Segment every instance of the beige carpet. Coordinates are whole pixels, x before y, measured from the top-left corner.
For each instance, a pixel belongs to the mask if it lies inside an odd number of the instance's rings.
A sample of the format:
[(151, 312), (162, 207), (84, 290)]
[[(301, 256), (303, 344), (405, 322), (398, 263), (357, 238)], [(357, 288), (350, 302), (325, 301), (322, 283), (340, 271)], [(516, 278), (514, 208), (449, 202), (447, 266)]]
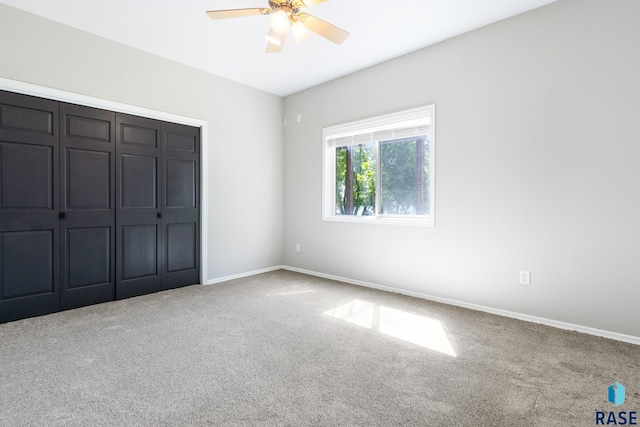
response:
[[(196, 286), (0, 325), (0, 426), (462, 426), (593, 426), (596, 411), (640, 411), (640, 346), (575, 333), (285, 271), (278, 271), (210, 286)], [(626, 402), (618, 408), (607, 402), (607, 388), (617, 381), (626, 386)]]

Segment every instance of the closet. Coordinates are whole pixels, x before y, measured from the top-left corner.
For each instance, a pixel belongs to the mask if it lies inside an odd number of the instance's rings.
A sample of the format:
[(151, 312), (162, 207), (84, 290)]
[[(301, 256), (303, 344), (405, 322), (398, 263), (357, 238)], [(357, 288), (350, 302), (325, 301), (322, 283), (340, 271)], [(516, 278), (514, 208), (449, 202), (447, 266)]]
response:
[(200, 132), (198, 128), (13, 93), (0, 91), (0, 321), (3, 322), (199, 283), (199, 231)]

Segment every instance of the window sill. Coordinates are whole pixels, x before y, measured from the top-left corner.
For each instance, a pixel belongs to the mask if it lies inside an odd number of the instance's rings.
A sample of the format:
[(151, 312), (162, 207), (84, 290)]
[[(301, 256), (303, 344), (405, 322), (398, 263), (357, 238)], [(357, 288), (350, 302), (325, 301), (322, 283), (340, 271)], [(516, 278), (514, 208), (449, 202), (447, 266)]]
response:
[(399, 225), (402, 226), (427, 227), (434, 227), (433, 218), (431, 217), (413, 217), (409, 218), (389, 216), (352, 216), (346, 215), (340, 216), (334, 215), (326, 216), (328, 215), (323, 215), (322, 221), (333, 222), (369, 224)]

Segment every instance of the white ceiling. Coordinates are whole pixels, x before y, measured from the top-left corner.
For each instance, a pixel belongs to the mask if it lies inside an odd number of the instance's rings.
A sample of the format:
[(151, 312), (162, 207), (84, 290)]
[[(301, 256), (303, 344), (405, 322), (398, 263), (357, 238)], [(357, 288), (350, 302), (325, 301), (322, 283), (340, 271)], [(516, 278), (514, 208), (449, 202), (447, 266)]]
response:
[(267, 7), (268, 0), (82, 0), (0, 0), (0, 2), (191, 66), (277, 95), (284, 96), (370, 66), (477, 28), (549, 3), (556, 0), (332, 0), (305, 11), (348, 31), (352, 34), (340, 47), (313, 33), (302, 45), (296, 45), (291, 34), (287, 35), (283, 52), (275, 54), (265, 54), (266, 41), (264, 37), (269, 27), (269, 16), (255, 16), (215, 21), (208, 18), (204, 12), (208, 10), (261, 7)]

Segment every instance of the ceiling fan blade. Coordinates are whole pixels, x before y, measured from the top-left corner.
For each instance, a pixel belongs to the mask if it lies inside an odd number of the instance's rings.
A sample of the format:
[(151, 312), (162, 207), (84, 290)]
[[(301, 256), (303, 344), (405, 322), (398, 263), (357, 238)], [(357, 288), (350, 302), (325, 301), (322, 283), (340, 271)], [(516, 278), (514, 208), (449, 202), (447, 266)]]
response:
[(311, 7), (325, 2), (329, 0), (300, 0), (304, 5), (304, 7)]
[(239, 17), (258, 15), (267, 15), (273, 12), (268, 8), (247, 8), (245, 9), (237, 9), (221, 10), (207, 11), (206, 14), (212, 19), (223, 19)]
[(286, 34), (287, 33), (277, 34), (271, 30), (266, 37), (268, 41), (267, 47), (266, 49), (266, 53), (278, 53), (282, 51)]
[(340, 28), (309, 14), (303, 12), (297, 14), (297, 15), (304, 26), (310, 30), (331, 41), (336, 44), (342, 44), (350, 34), (350, 33)]

